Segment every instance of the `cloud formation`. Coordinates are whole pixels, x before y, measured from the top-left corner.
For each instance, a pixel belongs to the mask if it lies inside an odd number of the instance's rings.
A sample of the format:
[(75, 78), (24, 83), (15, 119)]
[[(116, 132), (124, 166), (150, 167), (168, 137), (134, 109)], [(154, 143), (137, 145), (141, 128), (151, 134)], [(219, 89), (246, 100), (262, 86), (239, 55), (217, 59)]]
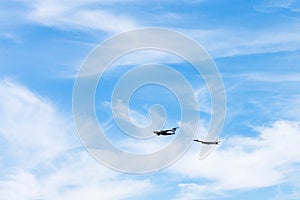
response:
[(212, 181), (204, 184), (191, 182), (179, 184), (180, 190), (179, 199), (198, 199), (205, 196), (215, 194), (221, 194), (228, 191), (243, 189), (254, 189), (277, 185), (283, 183), (286, 179), (294, 170), (294, 165), (300, 163), (299, 155), (300, 151), (299, 145), (300, 139), (300, 126), (298, 122), (280, 120), (269, 126), (257, 127), (258, 135), (255, 137), (233, 136), (224, 141), (222, 146), (204, 160), (199, 161), (195, 152), (195, 146), (170, 169), (174, 173), (180, 173), (187, 177), (198, 179), (204, 179)]
[(116, 33), (132, 29), (138, 26), (137, 25), (136, 21), (130, 17), (124, 14), (116, 13), (111, 12), (109, 9), (105, 9), (105, 5), (117, 2), (118, 1), (101, 1), (101, 2), (92, 0), (88, 1), (76, 0), (78, 1), (66, 1), (48, 0), (44, 1), (40, 0), (29, 1), (23, 1), (28, 8), (27, 12), (25, 14), (28, 20), (41, 24), (48, 26), (60, 28), (65, 29), (83, 29), (98, 30), (107, 32), (112, 33)]
[(80, 199), (84, 198), (93, 199), (120, 199), (138, 196), (148, 192), (153, 187), (149, 180), (128, 179), (115, 172), (104, 167), (93, 159), (81, 146), (78, 140), (71, 121), (64, 114), (60, 113), (54, 105), (49, 101), (35, 94), (25, 87), (7, 80), (0, 81), (0, 142), (1, 146), (0, 179), (0, 200), (15, 199)]

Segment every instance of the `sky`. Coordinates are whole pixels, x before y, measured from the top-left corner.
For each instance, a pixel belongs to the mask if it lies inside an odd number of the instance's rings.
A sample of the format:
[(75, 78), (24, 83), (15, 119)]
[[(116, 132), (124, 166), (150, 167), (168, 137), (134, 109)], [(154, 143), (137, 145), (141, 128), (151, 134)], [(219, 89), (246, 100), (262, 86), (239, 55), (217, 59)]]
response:
[[(295, 0), (210, 1), (206, 0), (181, 1), (93, 0), (60, 1), (56, 0), (3, 0), (0, 6), (0, 200), (63, 199), (172, 199), (176, 200), (205, 199), (284, 199), (291, 200), (300, 198), (300, 142), (300, 2)], [(97, 161), (85, 148), (78, 134), (73, 115), (72, 104), (73, 88), (77, 74), (90, 52), (107, 39), (123, 32), (146, 27), (158, 27), (177, 31), (194, 40), (205, 49), (218, 68), (224, 84), (226, 96), (226, 118), (219, 138), (221, 142), (206, 159), (198, 160), (201, 144), (193, 143), (183, 155), (168, 166), (154, 172), (141, 174), (123, 173), (108, 167)], [(134, 91), (128, 104), (117, 102), (114, 114), (111, 110), (111, 96), (115, 86), (123, 75), (143, 64), (160, 63), (176, 71), (188, 80), (199, 105), (196, 138), (205, 139), (212, 115), (210, 95), (204, 80), (187, 61), (175, 55), (160, 51), (146, 50), (125, 55), (113, 63), (104, 73), (95, 93), (95, 105), (97, 119), (108, 139), (121, 150), (137, 153), (157, 152), (174, 140), (175, 136), (163, 137), (152, 137), (148, 140), (130, 137), (121, 131), (115, 119), (128, 121), (141, 127), (147, 126), (151, 121), (149, 113), (153, 105), (161, 104), (165, 114), (155, 116), (160, 120), (166, 120), (163, 129), (181, 125), (181, 109), (175, 94), (167, 88), (150, 83)]]

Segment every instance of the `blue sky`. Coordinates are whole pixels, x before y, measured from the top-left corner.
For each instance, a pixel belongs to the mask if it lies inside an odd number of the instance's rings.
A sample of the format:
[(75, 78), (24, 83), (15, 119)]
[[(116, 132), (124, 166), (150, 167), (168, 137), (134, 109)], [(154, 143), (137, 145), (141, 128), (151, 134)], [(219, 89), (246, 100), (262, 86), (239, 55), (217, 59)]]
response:
[[(300, 199), (300, 183), (298, 179), (300, 171), (300, 89), (300, 3), (295, 0), (236, 1), (210, 1), (204, 0), (180, 1), (88, 0), (65, 1), (35, 0), (30, 1), (18, 0), (4, 1), (0, 5), (0, 151), (0, 199), (155, 199)], [(104, 166), (91, 157), (82, 145), (76, 132), (72, 114), (72, 95), (74, 80), (82, 62), (95, 47), (109, 37), (119, 33), (141, 27), (159, 27), (172, 29), (183, 33), (192, 38), (204, 47), (217, 65), (223, 80), (226, 92), (226, 118), (221, 137), (221, 145), (204, 160), (197, 160), (201, 145), (195, 143), (175, 164), (155, 173), (136, 175), (119, 173)], [(154, 152), (169, 143), (172, 138), (155, 138), (149, 142), (142, 140), (138, 142), (124, 137), (116, 126), (109, 108), (112, 89), (120, 76), (137, 65), (153, 62), (162, 63), (175, 69), (188, 79), (194, 90), (200, 105), (200, 125), (198, 137), (203, 139), (203, 133), (207, 130), (210, 116), (210, 97), (203, 81), (184, 60), (159, 52), (148, 51), (129, 55), (116, 62), (103, 76), (103, 86), (97, 89), (96, 98), (96, 106), (98, 119), (107, 132), (107, 136), (121, 148), (135, 152)], [(142, 124), (149, 124), (148, 111), (153, 103), (163, 104), (168, 115), (166, 128), (180, 122), (180, 111), (175, 97), (168, 90), (152, 85), (140, 89), (133, 95), (129, 105), (120, 105), (119, 114), (129, 109), (134, 122)]]

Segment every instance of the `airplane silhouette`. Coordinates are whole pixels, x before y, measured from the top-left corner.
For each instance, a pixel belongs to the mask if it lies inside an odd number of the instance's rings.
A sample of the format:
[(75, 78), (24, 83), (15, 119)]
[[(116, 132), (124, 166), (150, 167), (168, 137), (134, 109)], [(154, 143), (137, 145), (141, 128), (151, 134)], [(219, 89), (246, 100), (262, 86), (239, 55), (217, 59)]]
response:
[(207, 141), (195, 139), (195, 140), (192, 141), (203, 143), (201, 144), (212, 145), (218, 145), (219, 143), (219, 141), (218, 140), (214, 142), (212, 141)]
[(155, 133), (157, 136), (162, 135), (166, 136), (167, 135), (174, 135), (176, 131), (176, 129), (180, 128), (179, 127), (175, 127), (171, 129), (160, 130), (156, 130), (152, 132)]

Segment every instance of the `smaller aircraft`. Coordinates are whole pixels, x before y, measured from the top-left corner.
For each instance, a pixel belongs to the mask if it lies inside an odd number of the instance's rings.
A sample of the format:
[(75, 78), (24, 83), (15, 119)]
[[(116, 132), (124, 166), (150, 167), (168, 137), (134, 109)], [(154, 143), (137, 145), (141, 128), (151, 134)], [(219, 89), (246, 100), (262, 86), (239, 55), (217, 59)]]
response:
[(171, 129), (160, 130), (156, 130), (152, 132), (155, 133), (157, 136), (162, 135), (166, 136), (167, 135), (174, 135), (176, 130), (177, 129), (180, 127), (175, 127)]
[(205, 141), (196, 139), (192, 141), (203, 143), (201, 144), (212, 145), (218, 145), (220, 141), (218, 141), (218, 140), (214, 142), (212, 141)]

